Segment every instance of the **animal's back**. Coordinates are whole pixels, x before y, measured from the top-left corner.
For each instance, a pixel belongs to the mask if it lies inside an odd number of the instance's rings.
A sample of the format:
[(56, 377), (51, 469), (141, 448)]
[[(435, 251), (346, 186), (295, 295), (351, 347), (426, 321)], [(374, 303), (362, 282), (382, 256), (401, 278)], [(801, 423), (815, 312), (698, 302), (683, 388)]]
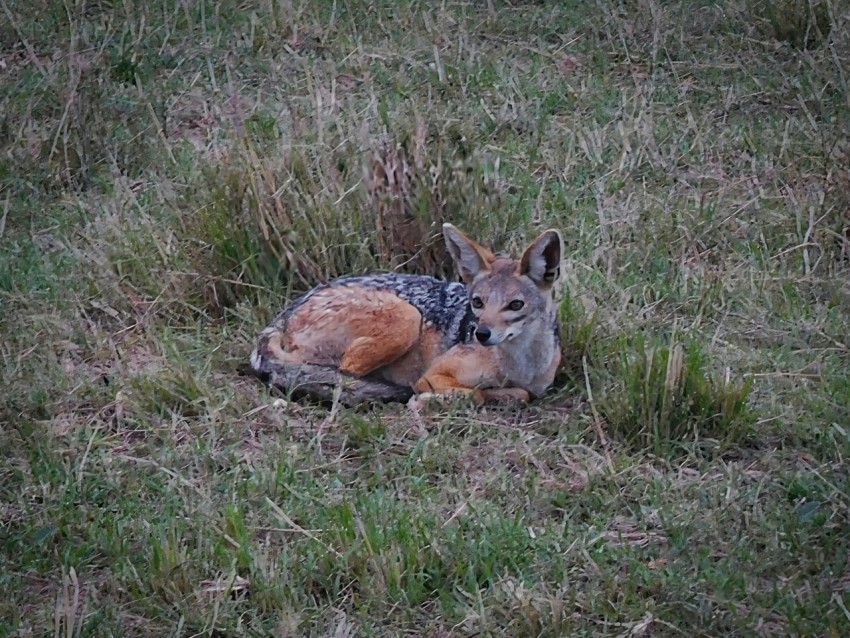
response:
[[(425, 327), (432, 328), (445, 336), (447, 346), (468, 341), (474, 329), (474, 317), (469, 307), (466, 286), (459, 282), (448, 282), (427, 276), (392, 273), (381, 273), (361, 276), (344, 277), (316, 287), (298, 297), (286, 306), (271, 325), (285, 331), (291, 318), (307, 305), (312, 299), (343, 289), (355, 295), (368, 295), (370, 291), (383, 291), (392, 293), (415, 307), (421, 314)], [(356, 308), (352, 307), (350, 312), (356, 312)]]
[(431, 362), (454, 345), (469, 341), (475, 327), (464, 284), (443, 281), (425, 276), (388, 273), (341, 278), (313, 288), (290, 303), (263, 332), (251, 357), (252, 369), (262, 377), (296, 366), (310, 365), (329, 366), (355, 377), (370, 376), (378, 380), (409, 387), (420, 377)]

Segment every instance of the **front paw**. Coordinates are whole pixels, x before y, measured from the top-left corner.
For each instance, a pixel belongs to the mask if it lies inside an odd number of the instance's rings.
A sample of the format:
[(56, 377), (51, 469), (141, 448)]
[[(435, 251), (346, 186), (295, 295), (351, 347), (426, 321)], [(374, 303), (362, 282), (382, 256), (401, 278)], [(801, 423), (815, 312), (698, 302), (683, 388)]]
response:
[(455, 389), (448, 392), (440, 393), (427, 391), (416, 394), (408, 401), (407, 405), (410, 410), (417, 412), (431, 406), (440, 405), (461, 400), (465, 402), (470, 401), (478, 406), (484, 404), (484, 393), (480, 390)]
[(423, 392), (418, 394), (414, 394), (407, 402), (407, 408), (412, 411), (417, 413), (421, 411), (429, 404), (440, 398), (440, 395), (432, 392)]

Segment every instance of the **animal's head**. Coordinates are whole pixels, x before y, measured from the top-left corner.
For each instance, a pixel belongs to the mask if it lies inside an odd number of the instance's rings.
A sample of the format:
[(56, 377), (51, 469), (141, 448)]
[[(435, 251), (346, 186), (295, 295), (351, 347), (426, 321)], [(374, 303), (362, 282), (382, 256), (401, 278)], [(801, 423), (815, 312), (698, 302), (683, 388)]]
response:
[(556, 230), (546, 230), (527, 248), (520, 260), (496, 257), (493, 253), (467, 237), (451, 224), (444, 224), (443, 231), (447, 246), (462, 279), (468, 287), (470, 303), (477, 320), (476, 339), (483, 345), (495, 345), (518, 337), (529, 323), (547, 317), (551, 302), (551, 289), (560, 274), (562, 239)]

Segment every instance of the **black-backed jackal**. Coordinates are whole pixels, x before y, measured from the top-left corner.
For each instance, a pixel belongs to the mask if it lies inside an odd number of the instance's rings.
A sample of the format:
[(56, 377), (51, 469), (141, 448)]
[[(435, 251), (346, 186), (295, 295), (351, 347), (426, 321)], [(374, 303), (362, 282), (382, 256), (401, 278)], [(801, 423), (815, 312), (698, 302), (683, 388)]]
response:
[(558, 231), (546, 230), (526, 250), (519, 260), (498, 257), (448, 223), (442, 231), (463, 283), (450, 283), (422, 275), (380, 274), (338, 279), (315, 288), (290, 303), (261, 334), (250, 359), (253, 373), (284, 390), (330, 400), (335, 390), (344, 402), (406, 400), (414, 394), (421, 396), (471, 394), (478, 402), (506, 397), (525, 401), (543, 394), (553, 381), (561, 357), (557, 323), (557, 310), (551, 291), (560, 273), (562, 241)]

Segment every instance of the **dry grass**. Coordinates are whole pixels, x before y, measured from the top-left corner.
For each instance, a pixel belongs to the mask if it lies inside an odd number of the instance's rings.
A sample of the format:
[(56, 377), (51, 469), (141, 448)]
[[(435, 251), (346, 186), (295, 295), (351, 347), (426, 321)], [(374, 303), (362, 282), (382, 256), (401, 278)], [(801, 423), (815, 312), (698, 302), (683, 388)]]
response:
[[(103, 3), (0, 0), (0, 451), (0, 635), (559, 636), (563, 635), (838, 636), (850, 633), (848, 562), (850, 418), (850, 105), (850, 8), (844, 0), (584, 3), (461, 2)], [(281, 402), (253, 380), (238, 375), (258, 331), (289, 296), (327, 278), (382, 268), (449, 275), (436, 230), (445, 219), (497, 248), (515, 250), (544, 227), (560, 227), (567, 241), (569, 272), (561, 293), (565, 367), (547, 399), (521, 409), (450, 407), (417, 420), (398, 405), (354, 410)]]

